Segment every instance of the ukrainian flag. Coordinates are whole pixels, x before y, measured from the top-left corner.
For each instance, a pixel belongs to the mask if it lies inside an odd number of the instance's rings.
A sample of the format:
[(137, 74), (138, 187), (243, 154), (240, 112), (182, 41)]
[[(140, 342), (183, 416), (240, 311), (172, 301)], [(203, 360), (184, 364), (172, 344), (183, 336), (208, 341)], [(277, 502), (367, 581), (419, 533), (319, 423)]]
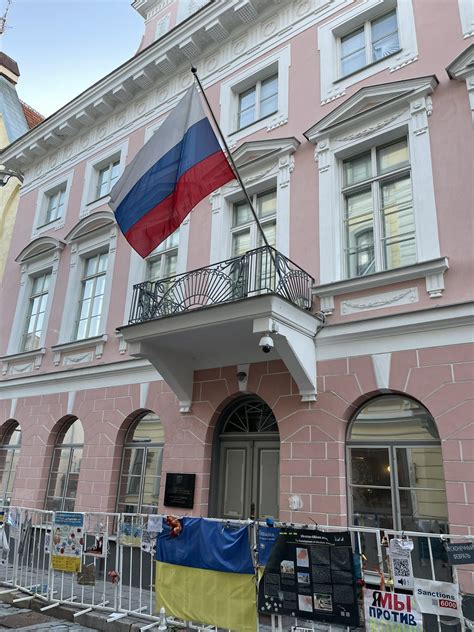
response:
[(182, 533), (172, 538), (170, 528), (166, 525), (158, 538), (156, 558), (156, 603), (158, 611), (163, 605), (167, 614), (185, 620), (208, 624), (241, 632), (254, 632), (257, 628), (257, 613), (255, 572), (251, 556), (248, 527), (235, 527), (231, 525), (202, 518), (182, 518)]

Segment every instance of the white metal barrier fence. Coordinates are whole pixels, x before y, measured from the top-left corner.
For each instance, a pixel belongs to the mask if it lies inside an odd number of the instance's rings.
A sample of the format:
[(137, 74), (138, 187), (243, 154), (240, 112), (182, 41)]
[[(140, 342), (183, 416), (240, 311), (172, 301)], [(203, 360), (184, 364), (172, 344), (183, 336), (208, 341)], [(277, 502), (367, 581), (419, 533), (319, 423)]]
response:
[[(74, 617), (79, 620), (81, 616), (92, 611), (103, 612), (109, 623), (131, 615), (144, 622), (140, 630), (165, 629), (162, 616), (156, 612), (154, 587), (155, 567), (155, 542), (160, 520), (165, 516), (150, 516), (146, 514), (85, 513), (80, 551), (82, 567), (79, 573), (53, 569), (51, 563), (51, 551), (53, 546), (55, 517), (54, 512), (22, 507), (7, 507), (0, 511), (0, 595), (8, 592), (19, 591), (25, 594), (14, 599), (15, 604), (35, 597), (44, 601), (43, 612), (65, 604), (73, 605), (76, 609)], [(419, 578), (458, 583), (457, 570), (448, 563), (443, 542), (474, 541), (474, 536), (465, 536), (412, 532), (399, 532), (362, 527), (334, 527), (318, 525), (318, 529), (324, 531), (348, 530), (352, 534), (353, 552), (361, 556), (364, 580), (369, 585), (377, 586), (385, 580), (387, 589), (393, 589), (389, 582), (390, 573), (385, 542), (387, 538), (406, 536), (414, 542), (412, 557), (414, 575)], [(286, 629), (323, 630), (322, 624), (273, 615), (268, 617), (260, 616), (259, 630), (280, 631)], [(432, 615), (424, 618), (423, 628), (429, 632), (455, 632), (456, 621), (443, 620)], [(176, 628), (216, 630), (213, 626), (168, 618), (168, 624)], [(234, 521), (240, 524), (248, 524), (252, 531), (251, 539), (258, 564), (257, 532), (259, 524), (249, 521)], [(466, 622), (461, 618), (456, 628), (464, 631)], [(316, 525), (292, 525), (292, 526), (316, 529)]]

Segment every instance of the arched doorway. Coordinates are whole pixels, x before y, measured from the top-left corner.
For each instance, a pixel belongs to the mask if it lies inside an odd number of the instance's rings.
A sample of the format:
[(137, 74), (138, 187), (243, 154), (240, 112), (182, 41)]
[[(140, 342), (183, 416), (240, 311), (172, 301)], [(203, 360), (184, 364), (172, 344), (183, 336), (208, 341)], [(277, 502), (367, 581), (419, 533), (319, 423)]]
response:
[(214, 453), (216, 461), (214, 485), (216, 492), (214, 500), (215, 513), (220, 517), (231, 519), (278, 517), (279, 509), (279, 457), (280, 441), (277, 423), (271, 408), (262, 400), (255, 396), (244, 396), (235, 400), (224, 409), (217, 424), (215, 449)]

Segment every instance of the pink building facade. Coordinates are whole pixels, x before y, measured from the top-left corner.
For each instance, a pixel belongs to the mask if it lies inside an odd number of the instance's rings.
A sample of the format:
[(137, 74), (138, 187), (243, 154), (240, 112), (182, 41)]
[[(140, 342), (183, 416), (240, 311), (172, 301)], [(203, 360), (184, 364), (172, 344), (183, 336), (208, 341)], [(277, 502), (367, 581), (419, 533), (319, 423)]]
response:
[[(231, 0), (206, 4), (171, 0), (135, 0), (132, 6), (144, 16), (145, 32), (138, 54), (4, 150), (2, 163), (26, 176), (2, 286), (0, 414), (3, 500), (20, 506), (85, 511), (158, 511), (227, 517), (271, 516), (289, 522), (370, 526), (412, 531), (472, 534), (474, 527), (472, 195), (474, 98), (473, 6), (468, 1), (378, 0), (312, 0), (283, 3), (270, 0)], [(107, 202), (111, 186), (191, 84), (190, 62), (196, 66), (274, 252), (264, 247), (238, 184), (231, 182), (197, 205), (175, 235), (144, 261), (134, 253), (118, 230)], [(163, 504), (167, 473), (195, 474), (193, 508), (171, 509)], [(472, 593), (474, 574), (466, 566), (463, 588)], [(269, 353), (261, 348), (271, 338)]]

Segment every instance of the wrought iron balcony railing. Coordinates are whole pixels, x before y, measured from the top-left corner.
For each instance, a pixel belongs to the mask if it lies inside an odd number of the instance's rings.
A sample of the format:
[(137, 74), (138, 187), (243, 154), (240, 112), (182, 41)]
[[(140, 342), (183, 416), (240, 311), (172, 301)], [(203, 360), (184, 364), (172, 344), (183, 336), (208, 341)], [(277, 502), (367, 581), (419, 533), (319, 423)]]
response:
[(182, 274), (152, 282), (146, 281), (134, 286), (129, 325), (173, 315), (196, 308), (201, 308), (235, 301), (265, 294), (273, 294), (281, 296), (302, 309), (310, 310), (311, 304), (311, 289), (313, 278), (301, 268), (273, 248), (264, 246), (247, 252), (243, 255)]

